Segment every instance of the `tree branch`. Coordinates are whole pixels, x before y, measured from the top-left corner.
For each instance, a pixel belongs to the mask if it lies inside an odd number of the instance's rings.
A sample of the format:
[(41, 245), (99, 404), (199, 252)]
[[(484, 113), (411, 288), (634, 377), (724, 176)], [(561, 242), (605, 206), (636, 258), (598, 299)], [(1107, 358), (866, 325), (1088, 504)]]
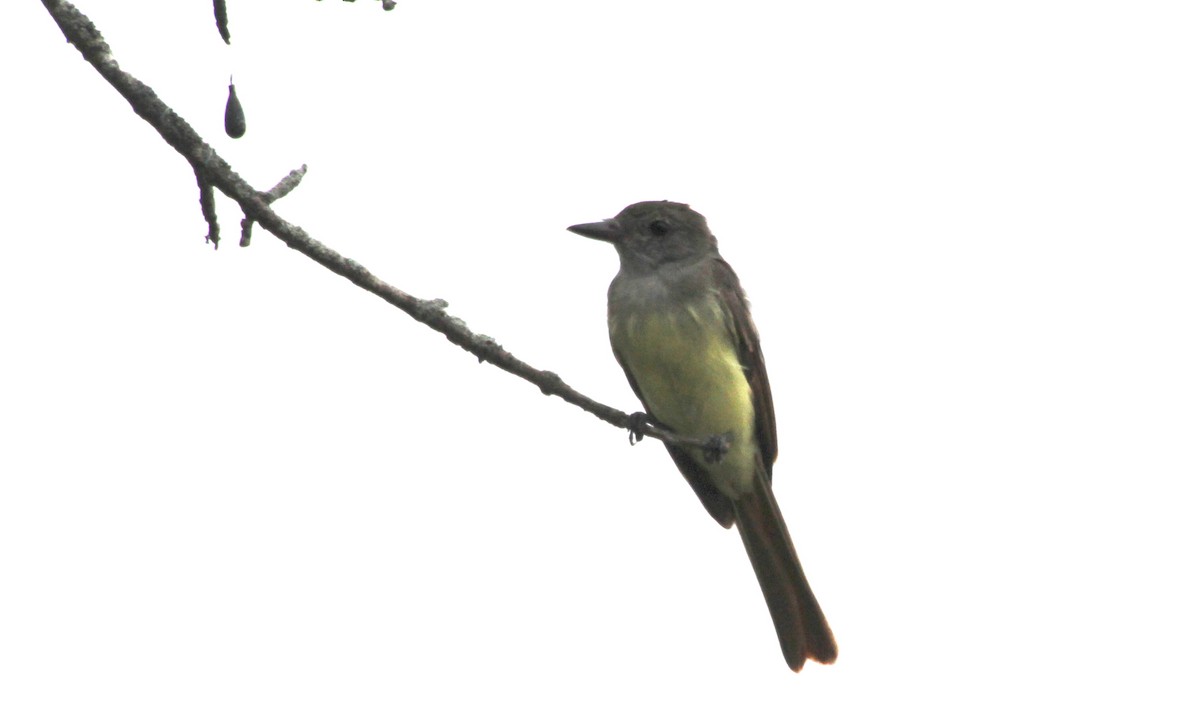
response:
[[(643, 434), (668, 442), (716, 451), (709, 458), (720, 459), (720, 437), (688, 438), (676, 436), (664, 428), (649, 424), (642, 412), (631, 415), (587, 397), (572, 388), (553, 372), (537, 369), (512, 355), (492, 338), (472, 332), (463, 321), (446, 313), (447, 302), (439, 299), (427, 300), (414, 297), (384, 282), (360, 264), (332, 250), (274, 212), (269, 204), (296, 186), (304, 170), (295, 171), (267, 193), (259, 192), (234, 172), (229, 164), (212, 149), (185, 120), (159, 99), (151, 88), (121, 69), (100, 33), (91, 21), (66, 0), (42, 0), (67, 39), (95, 69), (130, 103), (136, 113), (152, 126), (194, 168), (201, 191), (202, 209), (210, 228), (209, 238), (216, 242), (216, 222), (210, 198), (213, 186), (240, 205), (248, 221), (256, 222), (283, 242), (326, 268), (397, 307), (420, 322), (443, 334), (448, 340), (477, 357), (537, 386), (543, 394), (556, 396), (613, 425), (630, 431), (631, 439), (640, 439)], [(248, 236), (248, 226), (244, 224), (243, 236)]]

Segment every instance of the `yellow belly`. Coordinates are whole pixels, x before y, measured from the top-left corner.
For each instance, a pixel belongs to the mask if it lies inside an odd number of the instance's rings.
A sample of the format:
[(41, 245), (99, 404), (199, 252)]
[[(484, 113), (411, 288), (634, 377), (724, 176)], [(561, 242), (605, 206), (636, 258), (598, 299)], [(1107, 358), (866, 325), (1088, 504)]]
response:
[(730, 451), (720, 463), (705, 463), (698, 450), (692, 452), (708, 470), (718, 488), (733, 498), (749, 488), (757, 462), (754, 440), (754, 412), (750, 389), (720, 309), (713, 301), (706, 305), (698, 303), (670, 312), (661, 309), (636, 311), (610, 320), (610, 334), (613, 344), (635, 380), (649, 413), (678, 433), (698, 438), (727, 433), (733, 435)]

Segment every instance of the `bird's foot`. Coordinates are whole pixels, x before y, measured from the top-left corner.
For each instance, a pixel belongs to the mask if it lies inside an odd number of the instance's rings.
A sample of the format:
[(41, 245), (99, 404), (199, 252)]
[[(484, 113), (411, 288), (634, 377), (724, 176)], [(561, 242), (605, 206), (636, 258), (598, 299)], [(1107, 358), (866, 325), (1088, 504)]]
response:
[(646, 433), (646, 429), (650, 423), (650, 419), (647, 413), (641, 411), (632, 413), (629, 417), (629, 422), (628, 426), (629, 434), (629, 441), (632, 446), (644, 439)]
[(703, 455), (705, 460), (710, 463), (717, 463), (721, 461), (728, 452), (731, 446), (733, 437), (732, 432), (727, 432), (723, 434), (711, 436), (704, 444), (702, 448)]

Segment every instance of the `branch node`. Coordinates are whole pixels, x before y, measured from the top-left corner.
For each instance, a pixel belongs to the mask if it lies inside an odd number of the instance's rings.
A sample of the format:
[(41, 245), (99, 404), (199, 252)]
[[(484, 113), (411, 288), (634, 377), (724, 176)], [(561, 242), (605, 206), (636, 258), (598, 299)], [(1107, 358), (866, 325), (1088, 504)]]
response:
[(559, 375), (553, 372), (543, 371), (537, 383), (538, 386), (542, 393), (547, 396), (557, 394), (564, 385), (563, 381)]
[(476, 348), (472, 350), (478, 361), (481, 364), (490, 359), (496, 357), (503, 352), (503, 347), (493, 338), (489, 336), (480, 334), (475, 334), (473, 338)]
[[(286, 196), (299, 185), (307, 170), (307, 165), (303, 164), (298, 168), (292, 170), (274, 186), (260, 196), (268, 205)], [(238, 246), (245, 247), (250, 245), (252, 228), (254, 220), (248, 216), (241, 222), (241, 238)]]

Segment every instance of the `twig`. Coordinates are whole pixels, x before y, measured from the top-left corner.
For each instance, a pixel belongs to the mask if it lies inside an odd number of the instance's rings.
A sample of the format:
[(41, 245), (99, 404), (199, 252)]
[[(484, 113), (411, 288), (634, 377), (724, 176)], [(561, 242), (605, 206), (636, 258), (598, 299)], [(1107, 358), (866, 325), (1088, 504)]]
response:
[(215, 208), (215, 198), (212, 184), (207, 181), (203, 172), (199, 169), (194, 169), (200, 194), (200, 204), (203, 217), (208, 225), (208, 233), (204, 241), (212, 243), (216, 250), (219, 246), (219, 225)]
[[(617, 427), (672, 443), (714, 450), (709, 460), (719, 460), (722, 437), (681, 438), (663, 428), (649, 424), (642, 413), (631, 415), (591, 399), (572, 388), (553, 372), (537, 369), (512, 355), (492, 338), (472, 332), (464, 322), (445, 313), (446, 301), (419, 299), (380, 280), (359, 263), (340, 254), (308, 235), (303, 229), (284, 220), (272, 210), (269, 203), (295, 186), (304, 170), (292, 173), (269, 193), (260, 193), (233, 171), (229, 164), (201, 139), (194, 129), (142, 82), (120, 69), (103, 37), (91, 21), (66, 0), (42, 0), (67, 39), (161, 136), (193, 166), (201, 189), (202, 204), (213, 186), (238, 203), (247, 216), (288, 245), (326, 268), (406, 312), (416, 320), (443, 334), (449, 341), (475, 355), (481, 363), (486, 361), (535, 385), (542, 393), (560, 398)], [(215, 242), (214, 220), (210, 220), (210, 237)]]
[[(300, 168), (293, 170), (278, 183), (262, 196), (267, 203), (271, 203), (287, 195), (299, 185), (307, 170), (307, 166), (303, 163)], [(245, 247), (250, 245), (252, 226), (255, 220), (246, 216), (241, 223), (241, 238), (238, 246)]]

